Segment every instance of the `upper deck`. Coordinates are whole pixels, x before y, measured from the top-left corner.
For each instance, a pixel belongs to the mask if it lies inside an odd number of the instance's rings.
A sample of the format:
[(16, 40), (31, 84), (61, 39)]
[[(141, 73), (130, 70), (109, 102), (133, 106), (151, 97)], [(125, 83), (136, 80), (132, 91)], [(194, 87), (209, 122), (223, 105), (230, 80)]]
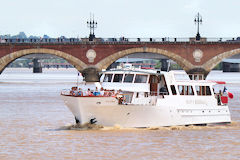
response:
[(212, 88), (216, 83), (212, 81), (202, 80), (190, 80), (189, 76), (184, 72), (178, 71), (162, 72), (158, 70), (149, 70), (138, 68), (132, 68), (130, 67), (122, 69), (115, 69), (106, 71), (102, 73), (101, 81), (104, 88), (118, 90), (120, 89), (124, 91), (135, 92), (146, 92), (155, 93), (152, 95), (157, 95), (161, 94), (168, 95), (200, 95), (212, 96), (214, 95), (214, 91)]
[[(135, 102), (141, 97), (142, 100), (147, 98), (146, 104), (151, 97), (165, 98), (166, 96), (174, 98), (179, 96), (183, 98), (191, 99), (195, 97), (204, 100), (205, 98), (209, 99), (211, 97), (213, 100), (218, 95), (214, 93), (213, 86), (216, 82), (204, 80), (190, 80), (189, 76), (184, 72), (178, 71), (162, 72), (158, 70), (135, 68), (128, 67), (123, 69), (119, 68), (106, 71), (103, 71), (100, 79), (100, 83), (95, 84), (89, 82), (83, 85), (78, 87), (82, 89), (81, 93), (86, 93), (87, 88), (90, 91), (85, 95), (94, 95), (99, 92), (95, 90), (103, 89), (105, 91), (101, 93), (95, 95), (100, 96), (109, 96), (109, 93), (113, 93), (110, 95), (114, 95), (121, 90), (127, 97)], [(76, 91), (78, 88), (76, 86)], [(82, 95), (79, 96), (84, 96), (84, 94)]]
[(163, 71), (150, 69), (132, 68), (129, 68), (125, 69), (114, 69), (106, 71), (103, 71), (100, 80), (100, 82), (104, 83), (108, 83), (119, 84), (125, 84), (123, 85), (129, 84), (136, 85), (140, 83), (143, 85), (146, 84), (151, 83), (151, 77), (156, 77), (154, 78), (159, 80), (157, 81), (161, 81), (161, 77), (162, 79), (163, 77), (167, 84), (172, 85), (176, 85), (174, 84), (181, 85), (197, 85), (212, 86), (216, 84), (217, 83), (213, 81), (201, 80), (191, 80), (188, 75), (184, 72), (178, 71), (171, 71), (167, 72)]

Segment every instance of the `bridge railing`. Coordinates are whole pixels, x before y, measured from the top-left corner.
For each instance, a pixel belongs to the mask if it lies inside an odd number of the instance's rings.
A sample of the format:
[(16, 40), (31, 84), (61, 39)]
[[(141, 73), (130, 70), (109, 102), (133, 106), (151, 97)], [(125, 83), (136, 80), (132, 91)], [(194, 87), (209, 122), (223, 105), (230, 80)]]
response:
[(173, 38), (169, 37), (157, 38), (159, 37), (151, 38), (129, 38), (121, 37), (119, 38), (103, 38), (101, 39), (105, 42), (188, 42), (189, 40), (189, 38)]
[[(182, 37), (183, 38), (164, 37), (160, 38), (156, 37), (150, 38), (129, 38), (121, 37), (119, 38), (97, 38), (92, 42), (103, 43), (143, 43), (141, 42), (152, 43), (156, 42), (163, 43), (167, 43), (186, 42), (197, 42), (194, 37), (190, 38)], [(0, 43), (47, 43), (85, 43), (89, 42), (88, 39), (89, 38), (29, 38), (25, 39), (19, 38), (20, 39), (12, 38), (0, 38)], [(207, 37), (209, 38), (203, 38), (204, 40), (204, 42), (211, 42), (224, 43), (229, 42), (233, 43), (236, 42), (240, 43), (240, 37), (232, 38), (231, 37), (225, 38), (227, 37), (222, 38), (218, 37), (220, 38)]]
[(209, 37), (208, 39), (207, 37), (207, 42), (240, 42), (240, 37), (234, 37), (236, 38), (230, 37), (226, 38), (226, 37), (221, 38), (217, 38)]
[(5, 39), (0, 39), (0, 43), (61, 43), (65, 42), (63, 43), (69, 42), (67, 43), (79, 42), (82, 40), (78, 38), (26, 38), (28, 39), (21, 38), (15, 39), (17, 38), (7, 38)]
[[(188, 42), (194, 40), (196, 39), (194, 37), (190, 38), (185, 37), (177, 38), (170, 37), (154, 38), (128, 38), (122, 37), (120, 38), (102, 38), (102, 41), (105, 42)], [(219, 38), (215, 38), (212, 37), (208, 38), (203, 38), (207, 41), (205, 42), (240, 42), (240, 37), (234, 38), (229, 37)]]

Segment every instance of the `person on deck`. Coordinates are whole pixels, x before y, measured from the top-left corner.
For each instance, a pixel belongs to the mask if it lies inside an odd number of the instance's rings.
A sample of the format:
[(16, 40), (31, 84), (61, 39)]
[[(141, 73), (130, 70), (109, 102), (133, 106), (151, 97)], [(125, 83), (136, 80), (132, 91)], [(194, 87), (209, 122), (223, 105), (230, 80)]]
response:
[(72, 87), (71, 92), (70, 90), (71, 95), (76, 96), (78, 95), (77, 87)]
[(79, 88), (78, 95), (79, 96), (83, 96), (83, 93), (81, 88)]
[(97, 86), (93, 94), (95, 95), (93, 96), (99, 96), (100, 95), (100, 91), (99, 93)]
[(102, 86), (100, 90), (100, 95), (103, 96), (104, 96), (104, 90)]
[(86, 92), (86, 96), (92, 96), (92, 93), (89, 87), (88, 90)]

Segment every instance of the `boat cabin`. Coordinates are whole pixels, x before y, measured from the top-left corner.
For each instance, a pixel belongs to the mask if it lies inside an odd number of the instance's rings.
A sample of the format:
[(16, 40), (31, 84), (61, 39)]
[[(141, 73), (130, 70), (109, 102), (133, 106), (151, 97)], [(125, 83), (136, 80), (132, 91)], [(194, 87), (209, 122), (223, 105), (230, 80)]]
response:
[(146, 70), (140, 69), (142, 70), (112, 70), (104, 72), (101, 78), (102, 86), (106, 88), (117, 90), (121, 89), (127, 97), (129, 103), (133, 102), (133, 98), (135, 99), (139, 98), (144, 99), (144, 98), (149, 99), (149, 97), (165, 98), (167, 96), (182, 96), (186, 97), (201, 96), (215, 96), (217, 99), (217, 95), (214, 93), (213, 88), (214, 83), (209, 81), (201, 80), (190, 80), (188, 76), (184, 73), (179, 73), (184, 77), (178, 78), (180, 77), (176, 76), (178, 73), (173, 71), (167, 72), (162, 72), (150, 70)]
[(115, 89), (115, 90), (120, 89), (125, 91), (136, 92), (146, 92), (152, 95), (156, 95), (163, 94), (167, 95), (169, 94), (166, 82), (164, 75), (159, 72), (140, 71), (136, 70), (131, 71), (129, 70), (125, 71), (121, 70), (116, 70), (112, 71), (108, 71), (102, 74), (101, 81), (104, 88)]

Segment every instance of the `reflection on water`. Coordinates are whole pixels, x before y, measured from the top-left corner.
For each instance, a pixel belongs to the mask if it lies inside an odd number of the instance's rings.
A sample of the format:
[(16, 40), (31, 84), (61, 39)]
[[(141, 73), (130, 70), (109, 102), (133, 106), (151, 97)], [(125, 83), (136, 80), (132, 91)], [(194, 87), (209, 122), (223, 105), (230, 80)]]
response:
[(72, 69), (62, 70), (53, 70), (45, 71), (44, 74), (32, 74), (30, 70), (14, 70), (10, 69), (5, 71), (0, 76), (0, 160), (31, 159), (110, 159), (194, 159), (239, 159), (240, 155), (240, 100), (240, 73), (223, 73), (216, 71), (209, 74), (208, 79), (217, 80), (226, 80), (228, 90), (234, 94), (234, 99), (230, 101), (229, 106), (231, 111), (233, 123), (225, 125), (203, 126), (184, 126), (163, 127), (134, 129), (130, 128), (124, 129), (120, 126), (108, 127), (88, 126), (84, 126), (80, 129), (74, 125), (74, 118), (71, 113), (64, 104), (59, 95), (62, 88), (69, 88), (76, 83), (77, 75), (77, 71)]

